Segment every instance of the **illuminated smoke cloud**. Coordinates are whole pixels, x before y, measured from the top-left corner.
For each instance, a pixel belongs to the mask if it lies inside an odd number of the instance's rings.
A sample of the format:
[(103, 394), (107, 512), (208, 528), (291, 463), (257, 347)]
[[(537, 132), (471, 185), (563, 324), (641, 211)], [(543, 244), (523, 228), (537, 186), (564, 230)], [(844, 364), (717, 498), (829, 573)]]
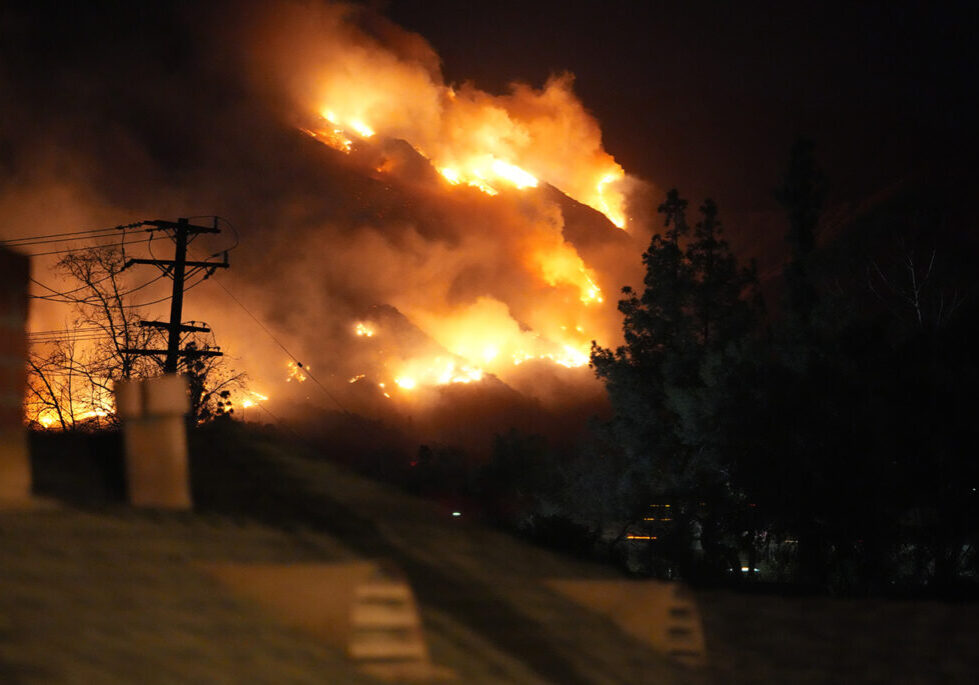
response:
[[(517, 84), (503, 96), (482, 92), (470, 84), (446, 85), (440, 74), (439, 59), (426, 42), (370, 12), (354, 6), (282, 2), (186, 7), (170, 20), (177, 35), (142, 34), (131, 25), (112, 48), (100, 48), (112, 23), (74, 53), (51, 58), (52, 75), (13, 77), (10, 119), (23, 126), (0, 134), (13, 174), (1, 179), (0, 210), (9, 224), (42, 233), (115, 224), (137, 219), (217, 213), (232, 219), (242, 237), (224, 281), (324, 383), (340, 392), (363, 373), (407, 396), (424, 384), (484, 382), (490, 373), (529, 392), (544, 385), (527, 381), (529, 370), (588, 377), (587, 354), (592, 338), (606, 345), (617, 340), (617, 288), (637, 281), (640, 225), (625, 219), (626, 174), (602, 148), (600, 127), (574, 95), (570, 75), (557, 75), (539, 88)], [(210, 321), (226, 352), (251, 375), (255, 393), (304, 399), (317, 396), (312, 383), (287, 382), (289, 357), (215, 287), (206, 284), (187, 295), (188, 317)], [(357, 335), (357, 326), (376, 303), (396, 306), (429, 342), (393, 351), (377, 344), (391, 334), (379, 321), (374, 336)], [(36, 309), (49, 329), (60, 315)], [(197, 246), (203, 254), (227, 246), (227, 241)], [(39, 78), (50, 86), (43, 93), (33, 85)]]

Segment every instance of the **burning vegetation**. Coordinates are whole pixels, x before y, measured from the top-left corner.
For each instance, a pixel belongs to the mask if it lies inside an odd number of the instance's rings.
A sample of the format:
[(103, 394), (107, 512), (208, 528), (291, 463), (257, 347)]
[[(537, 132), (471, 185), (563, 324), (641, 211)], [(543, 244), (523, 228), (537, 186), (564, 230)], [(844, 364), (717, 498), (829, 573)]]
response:
[[(335, 3), (283, 3), (242, 5), (205, 39), (186, 27), (198, 62), (216, 64), (214, 72), (181, 67), (171, 79), (153, 78), (131, 92), (131, 101), (159, 107), (161, 93), (199, 92), (204, 98), (194, 117), (181, 117), (168, 103), (160, 113), (176, 126), (160, 132), (136, 118), (123, 121), (109, 108), (116, 75), (101, 62), (115, 56), (91, 51), (77, 62), (93, 95), (72, 114), (91, 135), (82, 140), (45, 121), (46, 105), (21, 97), (19, 116), (49, 131), (36, 146), (9, 143), (33, 176), (22, 185), (0, 186), (0, 208), (16, 208), (13, 217), (44, 217), (36, 232), (53, 234), (67, 226), (111, 225), (130, 215), (156, 215), (162, 207), (224, 207), (239, 223), (242, 238), (233, 269), (220, 277), (295, 353), (284, 354), (208, 283), (188, 297), (187, 308), (212, 325), (226, 353), (249, 380), (222, 402), (236, 408), (265, 407), (289, 415), (289, 404), (331, 400), (314, 387), (322, 384), (342, 400), (368, 383), (382, 398), (423, 404), (432, 388), (468, 386), (473, 392), (499, 382), (540, 400), (567, 379), (599, 398), (602, 388), (586, 368), (592, 340), (611, 345), (621, 338), (612, 293), (637, 277), (645, 227), (627, 216), (627, 193), (638, 187), (602, 145), (600, 126), (574, 93), (571, 74), (556, 74), (541, 85), (515, 83), (504, 93), (489, 93), (470, 83), (446, 83), (434, 50), (423, 40), (362, 7)], [(63, 329), (64, 312), (41, 300), (31, 316), (33, 329)], [(426, 341), (422, 345), (402, 325), (370, 315), (379, 309), (398, 313)], [(154, 292), (138, 316), (161, 319), (166, 305)], [(138, 164), (123, 149), (107, 143), (127, 130)], [(175, 165), (160, 150), (194, 150)], [(43, 161), (56, 152), (66, 170), (48, 171)], [(188, 25), (215, 27), (204, 9)], [(64, 211), (51, 216), (40, 210), (55, 197)], [(227, 245), (214, 244), (191, 256), (199, 260)], [(42, 273), (57, 259), (40, 257), (36, 267)], [(232, 60), (213, 60), (209, 50), (237, 56)], [(49, 275), (52, 287), (75, 287)], [(227, 89), (239, 89), (244, 98), (227, 98)], [(307, 360), (317, 369), (312, 385)]]
[[(422, 39), (365, 14), (358, 8), (331, 5), (301, 12), (292, 7), (258, 32), (268, 47), (264, 65), (282, 75), (304, 133), (349, 158), (352, 167), (387, 184), (412, 184), (411, 192), (429, 197), (457, 236), (447, 255), (443, 244), (413, 245), (400, 254), (396, 268), (403, 273), (409, 261), (423, 262), (444, 279), (435, 285), (424, 267), (405, 280), (406, 290), (388, 294), (382, 301), (393, 305), (452, 356), (385, 357), (380, 369), (351, 368), (351, 377), (374, 376), (405, 391), (423, 386), (478, 382), (486, 372), (505, 379), (514, 367), (532, 359), (568, 369), (587, 365), (591, 341), (611, 339), (602, 281), (620, 287), (620, 273), (601, 275), (565, 234), (565, 217), (555, 194), (595, 210), (593, 233), (627, 228), (625, 172), (602, 147), (599, 126), (572, 92), (573, 78), (569, 73), (552, 77), (540, 89), (517, 83), (504, 95), (488, 94), (471, 83), (445, 84), (438, 68), (438, 57)], [(348, 322), (359, 342), (371, 346), (371, 357), (383, 356), (383, 341), (394, 335), (371, 321)], [(473, 212), (491, 208), (471, 192), (485, 195), (493, 203), (487, 235), (467, 235)], [(451, 292), (480, 269), (484, 260), (498, 275), (463, 293)], [(518, 291), (504, 283), (512, 274), (525, 284)], [(397, 148), (393, 143), (404, 141), (410, 149)]]

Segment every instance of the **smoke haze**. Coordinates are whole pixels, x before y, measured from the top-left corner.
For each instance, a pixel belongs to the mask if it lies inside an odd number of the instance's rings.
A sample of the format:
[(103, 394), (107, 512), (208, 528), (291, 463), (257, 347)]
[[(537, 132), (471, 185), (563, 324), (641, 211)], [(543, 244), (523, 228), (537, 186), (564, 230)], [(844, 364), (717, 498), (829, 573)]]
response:
[[(147, 218), (219, 215), (231, 221), (241, 242), (231, 253), (232, 269), (217, 276), (274, 334), (272, 339), (213, 283), (203, 283), (185, 299), (185, 319), (207, 319), (232, 362), (249, 373), (253, 388), (274, 398), (330, 403), (307, 384), (286, 383), (287, 348), (343, 400), (348, 380), (361, 374), (387, 385), (401, 377), (416, 385), (441, 385), (458, 377), (463, 366), (481, 372), (469, 381), (497, 376), (520, 391), (551, 403), (579, 391), (595, 398), (601, 390), (584, 365), (590, 343), (615, 344), (619, 318), (614, 306), (620, 286), (641, 279), (639, 255), (649, 233), (640, 220), (624, 221), (628, 193), (647, 192), (602, 149), (600, 126), (574, 94), (571, 74), (557, 74), (540, 86), (514, 84), (506, 94), (485, 93), (470, 84), (444, 84), (438, 56), (424, 39), (359, 6), (330, 3), (259, 3), (111, 5), (105, 13), (53, 6), (1, 10), (0, 237), (9, 238), (115, 225)], [(372, 305), (393, 305), (432, 342), (429, 349), (400, 350), (392, 339), (385, 352), (383, 328), (369, 342), (354, 332), (355, 323), (368, 321)], [(31, 315), (33, 329), (60, 328), (70, 316), (63, 305), (40, 303)], [(234, 245), (235, 236), (228, 229), (219, 237), (195, 242), (193, 258), (201, 259)], [(57, 288), (52, 256), (35, 258), (34, 277)], [(167, 295), (167, 282), (136, 294), (148, 301)], [(508, 174), (532, 174), (537, 187), (518, 187)], [(169, 253), (166, 240), (149, 244), (159, 258)], [(150, 307), (150, 318), (165, 318), (166, 302)], [(324, 133), (351, 143), (344, 149), (324, 139)], [(137, 285), (156, 274), (131, 275)]]

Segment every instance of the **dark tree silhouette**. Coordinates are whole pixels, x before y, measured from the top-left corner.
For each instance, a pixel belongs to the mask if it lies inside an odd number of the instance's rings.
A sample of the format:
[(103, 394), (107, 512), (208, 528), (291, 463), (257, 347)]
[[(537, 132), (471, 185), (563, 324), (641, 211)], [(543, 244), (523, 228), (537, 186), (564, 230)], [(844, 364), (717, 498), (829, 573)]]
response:
[[(616, 415), (609, 429), (626, 457), (636, 495), (632, 497), (644, 507), (657, 503), (670, 504), (669, 526), (658, 526), (659, 550), (692, 572), (694, 546), (702, 546), (708, 564), (720, 569), (733, 566), (728, 527), (721, 519), (728, 513), (733, 494), (728, 477), (729, 468), (712, 425), (720, 403), (716, 395), (724, 390), (728, 356), (737, 355), (760, 319), (755, 298), (750, 295), (755, 283), (753, 270), (741, 268), (722, 237), (716, 204), (707, 199), (700, 208), (701, 216), (691, 238), (685, 214), (687, 203), (672, 189), (658, 211), (664, 215), (664, 233), (655, 235), (643, 257), (646, 273), (641, 295), (626, 287), (618, 308), (623, 312), (624, 345), (612, 351), (593, 344), (591, 363), (596, 373), (605, 383)], [(641, 508), (633, 513), (636, 518), (646, 519)]]

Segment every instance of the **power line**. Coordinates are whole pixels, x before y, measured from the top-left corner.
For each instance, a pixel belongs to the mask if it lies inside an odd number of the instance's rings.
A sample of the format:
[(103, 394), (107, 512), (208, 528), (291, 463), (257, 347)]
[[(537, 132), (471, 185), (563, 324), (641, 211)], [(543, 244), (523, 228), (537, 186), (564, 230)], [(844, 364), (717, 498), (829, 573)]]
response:
[(97, 335), (73, 337), (74, 336), (59, 337), (28, 339), (28, 344), (42, 344), (64, 342), (88, 342), (109, 339), (109, 335)]
[[(41, 299), (55, 302), (73, 304), (88, 304), (99, 299), (95, 294), (87, 297), (76, 299), (59, 299), (51, 295), (30, 295), (34, 299)], [(150, 285), (163, 278), (162, 274), (146, 282), (127, 291), (115, 293), (109, 293), (107, 296), (111, 298), (127, 296), (140, 290)], [(110, 275), (103, 279), (93, 282), (92, 286), (102, 282), (112, 276)], [(70, 293), (62, 293), (51, 290), (58, 295), (66, 295)], [(31, 279), (34, 282), (43, 287), (48, 287)], [(90, 287), (86, 285), (81, 288)]]
[(124, 225), (79, 231), (58, 233), (35, 236), (28, 236), (4, 240), (0, 240), (0, 244), (11, 244), (25, 241), (38, 240), (63, 236), (72, 236), (131, 229), (146, 225), (145, 220), (133, 223)]
[[(153, 301), (130, 305), (121, 305), (126, 309), (134, 309), (160, 303), (172, 299), (172, 294)], [(196, 282), (184, 288), (184, 293), (198, 286), (206, 280), (209, 280), (207, 275)]]
[[(30, 279), (34, 284), (38, 285), (56, 295), (66, 296), (83, 289), (99, 284), (112, 277), (113, 274), (108, 274), (102, 278), (89, 284), (84, 284), (78, 287), (68, 291), (58, 291), (45, 284), (38, 281), (32, 278)], [(33, 297), (41, 297), (39, 296), (30, 296)]]
[(89, 326), (91, 327), (86, 327), (71, 329), (55, 329), (40, 331), (27, 331), (28, 335), (55, 333), (61, 333), (75, 331), (87, 331), (102, 330), (102, 328), (97, 326)]
[[(66, 297), (71, 294), (79, 291), (100, 284), (117, 274), (109, 273), (100, 279), (91, 283), (86, 283), (68, 291), (59, 291), (35, 279), (31, 278), (30, 281), (36, 284), (56, 295)], [(53, 299), (49, 296), (32, 296), (34, 299)], [(152, 252), (151, 243), (155, 235), (151, 234), (148, 241), (151, 253)], [(124, 232), (123, 240), (120, 244), (124, 248), (126, 241)], [(125, 266), (120, 271), (124, 270), (129, 267)], [(127, 227), (120, 227), (125, 229)]]
[(53, 344), (63, 342), (81, 343), (86, 342), (96, 342), (111, 339), (107, 336), (95, 336), (91, 337), (67, 338), (61, 339), (57, 338), (47, 339), (30, 339), (27, 341), (29, 345), (36, 345)]
[(117, 235), (114, 230), (109, 232), (103, 232), (93, 235), (81, 235), (72, 237), (58, 238), (20, 242), (14, 244), (3, 240), (3, 243), (9, 247), (20, 247), (58, 243), (81, 240), (90, 240)]
[(124, 241), (117, 243), (103, 244), (105, 245), (88, 246), (37, 253), (27, 253), (27, 256), (32, 257), (46, 256), (49, 255), (70, 253), (87, 250), (96, 247), (106, 248), (123, 246), (129, 244), (136, 244), (149, 242), (153, 238), (148, 238), (129, 242)]
[(27, 339), (31, 341), (85, 338), (94, 337), (100, 337), (108, 334), (106, 330), (101, 328), (92, 328), (76, 331), (54, 331), (41, 334), (28, 334)]
[(299, 359), (288, 350), (285, 346), (271, 331), (265, 324), (261, 321), (234, 295), (219, 281), (215, 281), (227, 295), (253, 319), (274, 342), (295, 362), (298, 367), (303, 369), (305, 374), (318, 385), (333, 402), (344, 412), (348, 411), (337, 399), (303, 364)]
[(59, 334), (54, 334), (43, 336), (29, 336), (27, 340), (34, 342), (64, 340), (78, 340), (85, 339), (107, 337), (108, 333), (101, 331), (91, 331), (93, 332), (78, 334), (69, 333)]

